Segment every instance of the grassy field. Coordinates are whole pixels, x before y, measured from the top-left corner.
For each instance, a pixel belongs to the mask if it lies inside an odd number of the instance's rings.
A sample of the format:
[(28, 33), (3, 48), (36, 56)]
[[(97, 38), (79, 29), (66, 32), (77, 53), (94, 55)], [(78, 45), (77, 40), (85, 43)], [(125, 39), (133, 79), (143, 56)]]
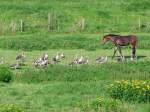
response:
[[(10, 0), (0, 0), (0, 14), (1, 12), (0, 18), (1, 34), (8, 34), (8, 32), (11, 32), (11, 23), (14, 22), (16, 23), (17, 31), (20, 29), (20, 20), (22, 19), (25, 23), (25, 30), (27, 33), (40, 32), (47, 32), (47, 24), (48, 13), (53, 13), (57, 15), (59, 26), (59, 33), (70, 32), (71, 29), (72, 31), (72, 27), (77, 24), (80, 20), (80, 19), (85, 18), (85, 28), (83, 32), (87, 33), (108, 32), (149, 32), (150, 28), (149, 25), (149, 21), (150, 13), (149, 15), (150, 10), (149, 6), (150, 2), (147, 0), (129, 0), (131, 1), (125, 0), (121, 0), (123, 1), (117, 0), (100, 0), (102, 1), (96, 0), (70, 0), (52, 0), (46, 1), (48, 0), (35, 0), (37, 1), (31, 0), (26, 0), (28, 1), (20, 0), (14, 0), (10, 2)], [(141, 20), (141, 26), (142, 26), (140, 30), (138, 29), (139, 21), (139, 17)], [(80, 32), (81, 30), (78, 26), (76, 32)]]
[[(1, 104), (14, 104), (25, 109), (25, 112), (94, 112), (92, 111), (101, 112), (150, 112), (150, 103), (148, 102), (129, 101), (114, 99), (109, 95), (107, 89), (106, 91), (107, 86), (117, 80), (142, 80), (150, 83), (150, 71), (149, 67), (150, 63), (150, 20), (149, 22), (150, 15), (150, 0), (71, 0), (0, 0), (0, 58), (4, 57), (4, 64), (0, 65), (0, 77), (8, 73), (12, 73), (12, 80), (8, 83), (0, 82), (0, 110), (1, 108)], [(137, 53), (137, 59), (134, 61), (130, 61), (131, 50), (129, 46), (123, 48), (123, 53), (127, 59), (123, 62), (118, 62), (114, 59), (113, 61), (111, 57), (113, 53), (113, 46), (111, 42), (104, 45), (101, 42), (102, 37), (109, 33), (113, 33), (121, 35), (128, 35), (132, 34), (137, 36), (138, 40)], [(32, 65), (33, 60), (44, 54), (47, 51), (51, 59), (57, 52), (64, 52), (66, 58), (57, 65), (50, 65), (44, 69), (37, 69)], [(15, 57), (22, 52), (23, 50), (27, 57), (25, 66), (18, 70), (13, 70), (8, 67), (12, 64), (16, 62)], [(82, 55), (87, 57), (89, 61), (88, 65), (71, 66), (67, 65), (74, 59), (75, 55)], [(53, 23), (54, 31), (48, 31), (48, 14), (54, 14), (52, 22)], [(104, 64), (97, 64), (95, 59), (100, 56), (108, 56), (108, 62)], [(95, 100), (100, 99), (101, 106), (101, 110), (96, 110), (96, 107), (99, 106)], [(23, 22), (23, 32), (20, 31), (21, 27), (20, 25), (21, 19)], [(83, 30), (82, 28), (81, 22), (84, 18), (85, 24)], [(101, 99), (105, 99), (102, 102)]]
[[(56, 49), (84, 49), (88, 51), (92, 51), (100, 49), (110, 49), (114, 48), (114, 47), (111, 42), (107, 43), (108, 44), (103, 45), (101, 41), (102, 41), (103, 36), (107, 34), (106, 33), (96, 34), (84, 34), (80, 33), (76, 34), (58, 34), (40, 33), (34, 33), (32, 34), (24, 34), (0, 36), (0, 48), (4, 49), (23, 50), (28, 50), (26, 51), (33, 50), (37, 50)], [(137, 49), (150, 49), (150, 38), (148, 33), (136, 33), (133, 35), (137, 35), (138, 41)], [(119, 33), (117, 34), (127, 35), (130, 33)], [(128, 47), (130, 46), (126, 47), (124, 48), (130, 48)]]
[[(9, 84), (4, 83), (0, 83), (1, 92), (0, 93), (0, 103), (7, 104), (15, 104), (20, 106), (24, 108), (28, 112), (47, 112), (52, 111), (60, 112), (60, 111), (64, 112), (68, 111), (69, 112), (82, 110), (81, 105), (91, 101), (94, 99), (101, 97), (109, 98), (109, 95), (107, 94), (105, 89), (107, 84), (109, 84), (115, 80), (120, 80), (125, 79), (130, 80), (132, 79), (149, 81), (150, 77), (149, 64), (150, 55), (149, 50), (138, 50), (138, 58), (136, 62), (130, 62), (129, 58), (127, 61), (122, 63), (118, 63), (114, 60), (111, 60), (112, 50), (104, 50), (88, 51), (79, 49), (81, 50), (47, 50), (51, 58), (57, 52), (64, 52), (66, 55), (66, 59), (59, 64), (54, 66), (50, 66), (45, 69), (37, 69), (32, 65), (32, 61), (33, 61), (35, 57), (42, 56), (40, 55), (46, 51), (26, 51), (27, 59), (26, 65), (20, 70), (15, 70), (12, 82)], [(127, 112), (129, 111), (134, 112), (149, 112), (149, 103), (123, 102), (121, 106), (123, 105)], [(67, 64), (73, 59), (76, 54), (81, 54), (85, 56), (89, 56), (90, 64), (81, 66), (75, 66), (72, 67)], [(10, 64), (15, 63), (15, 56), (22, 51), (4, 50), (0, 50), (1, 56), (5, 57), (5, 66), (9, 66)], [(99, 56), (103, 56), (109, 56), (108, 63), (103, 65), (96, 64), (95, 59)], [(130, 53), (130, 49), (125, 49), (124, 52), (125, 56), (129, 56)]]

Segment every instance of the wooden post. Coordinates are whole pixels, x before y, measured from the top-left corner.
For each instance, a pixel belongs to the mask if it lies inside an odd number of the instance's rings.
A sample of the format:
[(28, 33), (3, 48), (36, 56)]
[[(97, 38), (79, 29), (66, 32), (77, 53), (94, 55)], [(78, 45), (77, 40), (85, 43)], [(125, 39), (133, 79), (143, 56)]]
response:
[(56, 31), (57, 29), (57, 23), (56, 14), (53, 14), (53, 30)]
[(48, 17), (48, 31), (52, 30), (51, 29), (51, 14), (49, 12)]
[(23, 20), (20, 20), (20, 31), (23, 32), (24, 30), (24, 25)]
[(48, 31), (59, 31), (59, 26), (57, 18), (57, 15), (53, 12), (54, 13), (49, 13), (48, 16)]
[(140, 31), (141, 25), (141, 20), (139, 16), (139, 18), (138, 25)]

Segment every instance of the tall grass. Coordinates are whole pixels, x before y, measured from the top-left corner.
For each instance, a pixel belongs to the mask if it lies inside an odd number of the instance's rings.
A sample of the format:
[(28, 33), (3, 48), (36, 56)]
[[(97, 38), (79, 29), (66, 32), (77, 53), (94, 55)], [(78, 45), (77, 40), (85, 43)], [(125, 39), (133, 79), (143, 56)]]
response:
[[(50, 35), (47, 33), (45, 34), (36, 34), (28, 35), (28, 34), (13, 36), (4, 36), (1, 38), (0, 39), (0, 48), (18, 50), (18, 49), (23, 50), (38, 50), (55, 49), (83, 49), (90, 50), (103, 49), (110, 49), (114, 48), (114, 45), (110, 42), (104, 45), (100, 43), (102, 43), (102, 37), (106, 34), (94, 35), (85, 35), (77, 34), (69, 35)], [(139, 34), (137, 35), (138, 39), (138, 42), (137, 49), (150, 49), (150, 39), (148, 35), (144, 35)], [(131, 46), (129, 46), (125, 48), (129, 48)]]
[[(140, 15), (142, 22), (143, 25), (143, 21), (149, 22), (149, 14), (146, 12), (149, 11), (149, 2), (146, 0), (139, 1), (135, 0), (129, 1), (124, 0), (120, 1), (121, 0), (115, 0), (115, 2), (112, 0), (104, 0), (98, 1), (100, 0), (95, 0), (94, 2), (90, 0), (84, 1), (85, 0), (75, 1), (60, 1), (62, 0), (55, 1), (51, 0), (47, 1), (34, 0), (26, 1), (20, 0), (22, 1), (14, 0), (12, 1), (14, 2), (0, 0), (0, 10), (1, 16), (0, 14), (1, 21), (7, 24), (7, 27), (13, 19), (13, 21), (20, 21), (21, 18), (25, 23), (25, 31), (29, 33), (38, 32), (42, 32), (47, 29), (47, 18), (49, 12), (55, 12), (58, 16), (59, 25), (61, 33), (68, 32), (70, 27), (74, 24), (81, 18), (85, 18), (86, 23), (86, 27), (84, 31), (82, 31), (87, 33), (108, 32), (144, 32), (142, 31), (147, 32), (149, 31), (145, 29), (140, 31), (136, 28), (138, 25), (138, 19)], [(9, 29), (5, 31), (7, 32), (2, 32), (2, 34), (7, 34), (5, 33), (10, 32)], [(1, 27), (3, 27), (2, 24)]]
[(35, 82), (36, 83), (42, 82), (57, 81), (64, 81), (68, 82), (77, 81), (81, 82), (86, 81), (93, 81), (108, 80), (127, 79), (137, 79), (146, 80), (150, 79), (150, 71), (148, 67), (149, 63), (150, 64), (149, 60), (148, 62), (137, 62), (131, 63), (133, 62), (114, 64), (96, 65), (91, 65), (75, 66), (71, 67), (66, 65), (61, 65), (51, 66), (46, 69), (38, 69), (40, 70), (34, 69), (36, 70), (31, 69), (27, 69), (20, 74), (19, 77), (17, 74), (16, 77), (15, 76), (14, 81), (17, 81), (31, 83)]
[[(68, 112), (75, 108), (82, 109), (82, 107), (79, 108), (79, 104), (84, 106), (85, 104), (89, 104), (91, 100), (98, 98), (102, 96), (109, 99), (110, 102), (110, 98), (107, 95), (105, 90), (106, 85), (113, 81), (111, 80), (126, 79), (140, 79), (149, 81), (150, 77), (150, 72), (148, 66), (150, 62), (144, 62), (119, 63), (113, 64), (109, 63), (105, 65), (95, 65), (75, 66), (71, 67), (62, 65), (50, 66), (46, 69), (34, 69), (29, 68), (25, 70), (22, 70), (16, 73), (13, 78), (13, 83), (9, 84), (0, 83), (1, 90), (0, 95), (0, 103), (7, 104), (11, 103), (19, 105), (29, 111), (43, 112), (54, 111), (59, 112), (61, 111)], [(122, 106), (131, 111), (130, 109), (137, 109), (141, 112), (148, 112), (149, 108), (149, 104), (136, 104), (138, 103), (131, 104), (127, 102), (123, 102), (117, 106)], [(112, 103), (109, 105), (104, 105), (109, 109), (114, 104)], [(96, 108), (93, 106), (92, 110)], [(105, 101), (104, 104), (108, 104)], [(131, 106), (132, 104), (132, 108), (130, 108)], [(131, 110), (134, 112), (136, 111)]]
[(61, 36), (57, 36), (41, 35), (42, 34), (38, 35), (34, 34), (36, 35), (27, 36), (29, 35), (21, 36), (11, 37), (1, 38), (0, 41), (0, 48), (11, 49), (16, 49), (33, 50), (37, 50), (54, 49), (60, 49), (58, 48), (65, 49), (80, 49), (95, 50), (97, 48), (103, 47), (101, 46), (99, 41), (100, 39), (98, 40), (94, 38), (86, 38), (85, 36), (79, 35)]

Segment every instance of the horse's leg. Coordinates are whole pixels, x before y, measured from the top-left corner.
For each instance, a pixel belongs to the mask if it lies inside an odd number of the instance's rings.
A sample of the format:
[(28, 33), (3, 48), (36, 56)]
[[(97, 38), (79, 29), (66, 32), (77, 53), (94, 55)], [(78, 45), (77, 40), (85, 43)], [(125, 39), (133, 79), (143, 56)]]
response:
[(118, 48), (116, 47), (115, 46), (113, 57), (112, 55), (112, 59), (113, 59), (115, 55)]
[(132, 61), (135, 57), (136, 49), (134, 45), (132, 48), (132, 52), (131, 59)]
[(124, 59), (124, 56), (122, 55), (121, 46), (118, 46), (118, 50), (122, 59)]

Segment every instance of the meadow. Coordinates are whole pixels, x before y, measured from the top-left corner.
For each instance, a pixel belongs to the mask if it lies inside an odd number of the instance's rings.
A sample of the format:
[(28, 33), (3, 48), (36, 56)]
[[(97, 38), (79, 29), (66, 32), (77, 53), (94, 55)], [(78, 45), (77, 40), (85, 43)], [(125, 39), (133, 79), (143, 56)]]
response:
[[(96, 99), (102, 97), (110, 99), (109, 93), (107, 95), (106, 89), (107, 85), (111, 83), (116, 80), (140, 80), (149, 81), (150, 77), (149, 64), (150, 55), (148, 50), (138, 50), (138, 54), (139, 56), (138, 60), (134, 62), (130, 62), (129, 58), (126, 62), (121, 63), (115, 62), (117, 61), (111, 59), (111, 50), (98, 50), (94, 51), (80, 50), (49, 50), (48, 53), (51, 58), (57, 52), (63, 51), (66, 55), (66, 59), (61, 62), (60, 64), (56, 65), (51, 65), (44, 69), (38, 69), (33, 66), (32, 62), (36, 56), (39, 56), (46, 51), (26, 51), (27, 60), (26, 65), (21, 68), (23, 69), (13, 70), (13, 78), (10, 83), (0, 83), (1, 89), (1, 98), (0, 102), (4, 104), (15, 104), (20, 106), (24, 108), (27, 112), (33, 111), (37, 112), (54, 111), (65, 111), (82, 111), (83, 107), (87, 102), (91, 102)], [(128, 102), (124, 101), (120, 106), (124, 106), (121, 108), (126, 108), (126, 111), (139, 112), (149, 112), (149, 103)], [(88, 65), (69, 66), (68, 63), (73, 60), (74, 56), (78, 53), (82, 53), (83, 56), (89, 55), (90, 64)], [(22, 51), (4, 50), (0, 50), (0, 52), (5, 59), (5, 67), (9, 68), (9, 65), (15, 62), (15, 56)], [(95, 62), (96, 57), (100, 55), (105, 55), (109, 56), (108, 63), (100, 65)], [(124, 52), (127, 57), (130, 53), (130, 50), (125, 48)], [(86, 111), (91, 111), (89, 110), (83, 110)], [(143, 53), (145, 54), (143, 57)]]
[[(149, 96), (147, 102), (143, 101), (142, 102), (129, 100), (112, 98), (107, 89), (108, 85), (112, 84), (116, 81), (129, 80), (144, 81), (150, 84), (150, 71), (149, 67), (150, 63), (150, 23), (149, 19), (150, 15), (150, 2), (147, 0), (102, 0), (44, 0), (0, 0), (0, 58), (3, 57), (5, 63), (0, 65), (0, 111), (5, 112), (7, 111), (2, 109), (4, 108), (8, 109), (15, 108), (15, 109), (20, 108), (25, 111), (13, 111), (16, 112), (92, 112), (90, 111), (99, 112), (149, 112), (150, 109)], [(123, 53), (127, 59), (122, 62), (118, 62), (114, 59), (112, 59), (113, 49), (114, 47), (111, 42), (104, 45), (101, 43), (102, 37), (108, 33), (112, 33), (124, 35), (133, 34), (138, 37), (137, 55), (137, 59), (133, 61), (130, 60), (131, 51), (130, 46), (123, 47)], [(50, 59), (58, 52), (64, 52), (66, 58), (56, 65), (50, 65), (46, 68), (35, 68), (33, 64), (32, 65), (33, 60), (44, 54), (47, 51)], [(27, 58), (25, 64), (21, 69), (13, 70), (9, 67), (11, 64), (16, 63), (15, 57), (22, 52), (23, 50)], [(55, 14), (58, 22), (59, 28), (53, 31), (48, 31), (48, 16), (49, 12)], [(68, 64), (73, 60), (76, 55), (82, 55), (87, 57), (90, 63), (86, 65), (81, 65), (69, 66)], [(108, 62), (103, 64), (97, 64), (95, 59), (100, 56), (108, 56)], [(2, 81), (1, 77), (4, 74), (11, 74), (11, 78), (10, 82)], [(78, 23), (83, 17), (85, 20), (85, 25), (83, 30)], [(24, 24), (24, 30), (20, 32), (20, 20), (23, 20)], [(132, 98), (132, 93), (128, 95)], [(15, 28), (12, 28), (12, 23)], [(13, 107), (14, 104), (17, 108)], [(117, 89), (118, 92), (121, 89)], [(12, 112), (10, 109), (8, 112)]]
[[(24, 24), (24, 29), (29, 35), (29, 33), (38, 32), (47, 32), (48, 22), (48, 13), (53, 13), (55, 14), (59, 24), (59, 31), (56, 31), (56, 33), (70, 33), (72, 30), (76, 32), (88, 33), (92, 33), (115, 32), (128, 32), (132, 33), (139, 32), (149, 32), (150, 28), (149, 25), (150, 21), (149, 20), (150, 16), (149, 11), (149, 6), (150, 2), (147, 0), (130, 0), (132, 1), (125, 0), (119, 1), (121, 0), (100, 0), (102, 1), (94, 0), (85, 0), (87, 1), (81, 0), (54, 0), (56, 1), (48, 0), (50, 1), (44, 0), (36, 0), (36, 2), (33, 0), (26, 0), (28, 1), (20, 0), (12, 0), (14, 1), (6, 0), (1, 0), (0, 9), (1, 14), (0, 17), (0, 27), (1, 31), (0, 34), (4, 35), (5, 34), (11, 33), (11, 27), (14, 23), (16, 27), (16, 31), (18, 31), (20, 27), (20, 20), (23, 20), (25, 25)], [(83, 17), (85, 20), (85, 26), (84, 30), (80, 29), (77, 24)], [(140, 19), (140, 30), (139, 27), (139, 17)], [(73, 28), (75, 25), (75, 29)]]

